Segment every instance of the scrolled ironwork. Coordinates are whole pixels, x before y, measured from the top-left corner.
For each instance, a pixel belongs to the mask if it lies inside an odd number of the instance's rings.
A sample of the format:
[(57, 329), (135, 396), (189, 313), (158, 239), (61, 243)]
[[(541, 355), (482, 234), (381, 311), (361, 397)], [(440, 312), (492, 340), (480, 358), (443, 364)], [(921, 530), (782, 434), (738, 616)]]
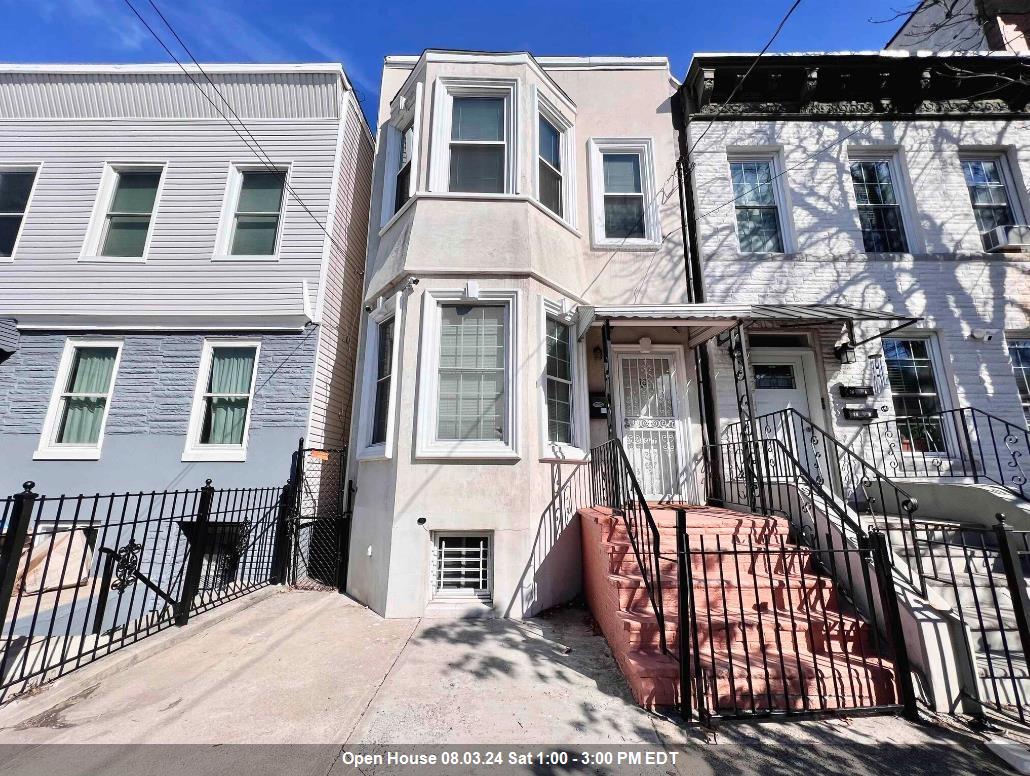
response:
[(121, 593), (135, 582), (137, 573), (140, 565), (143, 547), (132, 538), (128, 543), (115, 552), (115, 559), (114, 580), (111, 585), (112, 589)]

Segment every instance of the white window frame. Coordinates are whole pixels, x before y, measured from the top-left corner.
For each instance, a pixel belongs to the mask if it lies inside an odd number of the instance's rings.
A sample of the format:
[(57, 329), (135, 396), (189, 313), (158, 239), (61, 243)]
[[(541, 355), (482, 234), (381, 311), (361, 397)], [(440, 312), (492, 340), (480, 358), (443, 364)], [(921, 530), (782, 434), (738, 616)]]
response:
[[(507, 461), (520, 459), (519, 447), (521, 398), (516, 374), (520, 360), (518, 350), (519, 317), (521, 294), (519, 290), (479, 290), (477, 281), (469, 281), (465, 290), (427, 290), (423, 296), (422, 325), (422, 347), (420, 371), (416, 444), (415, 457), (421, 459), (467, 459)], [(506, 332), (505, 387), (507, 402), (505, 418), (508, 439), (497, 441), (475, 440), (437, 440), (438, 415), (441, 308), (445, 304), (493, 305), (505, 307)]]
[(897, 148), (857, 147), (849, 147), (847, 174), (851, 185), (849, 195), (854, 206), (855, 222), (857, 230), (856, 249), (857, 253), (865, 253), (864, 242), (854, 184), (850, 179), (850, 161), (886, 161), (889, 166), (895, 195), (901, 214), (903, 231), (907, 248), (907, 254), (922, 253), (921, 235), (917, 231), (918, 219), (910, 192), (908, 177), (900, 152)]
[[(165, 182), (168, 161), (109, 161), (105, 162), (86, 234), (78, 261), (101, 263), (145, 263), (149, 255)], [(106, 230), (107, 217), (111, 207), (121, 173), (144, 172), (160, 172), (160, 176), (142, 255), (138, 257), (105, 256), (100, 254)]]
[(1011, 349), (1017, 343), (1026, 343), (1030, 346), (1030, 333), (1017, 331), (1005, 331), (1005, 339), (1006, 353), (1008, 357), (1013, 378), (1017, 385), (1017, 389), (1016, 396), (1022, 408), (1026, 427), (1030, 430), (1030, 404), (1024, 404), (1022, 395), (1019, 389), (1019, 384), (1021, 380), (1017, 371), (1018, 367), (1013, 363)]
[[(398, 368), (401, 336), (401, 295), (399, 291), (387, 299), (379, 298), (375, 307), (369, 312), (365, 338), (359, 428), (359, 445), (358, 460), (382, 460), (392, 458), (393, 454), (396, 417), (396, 399), (398, 388)], [(374, 425), (380, 325), (393, 320), (394, 332), (391, 356), (391, 374), (388, 398), (386, 437), (384, 443), (372, 444), (371, 439)]]
[[(429, 186), (430, 192), (445, 193), (451, 196), (478, 199), (509, 198), (520, 193), (519, 186), (521, 162), (520, 133), (520, 108), (518, 96), (518, 81), (509, 79), (470, 79), (441, 77), (434, 82), (434, 114), (431, 140)], [(452, 192), (449, 188), (450, 180), (450, 154), (453, 101), (455, 97), (501, 97), (505, 102), (505, 187), (503, 193)]]
[[(212, 259), (220, 261), (278, 261), (281, 253), (288, 209), (289, 192), (288, 188), (291, 184), (292, 162), (273, 162), (269, 164), (231, 162), (229, 166), (225, 193), (223, 199), (222, 209)], [(275, 251), (269, 255), (234, 255), (230, 253), (233, 238), (235, 218), (244, 172), (273, 172), (284, 173), (285, 178), (276, 239)]]
[(736, 211), (736, 200), (734, 200), (730, 215), (739, 253), (743, 255), (781, 255), (794, 253), (796, 249), (792, 226), (790, 201), (785, 183), (784, 168), (779, 150), (774, 149), (764, 149), (753, 151), (732, 151), (727, 154), (727, 172), (729, 176), (730, 190), (732, 196), (732, 174), (731, 167), (733, 163), (764, 162), (769, 163), (782, 246), (782, 253), (756, 252), (742, 250)]
[(549, 440), (548, 423), (546, 357), (546, 347), (541, 347), (540, 377), (538, 384), (540, 407), (540, 419), (541, 461), (547, 462), (560, 461), (579, 462), (588, 459), (589, 435), (589, 398), (586, 382), (587, 368), (585, 350), (576, 338), (575, 317), (574, 307), (566, 299), (559, 303), (542, 297), (539, 318), (541, 343), (546, 344), (547, 320), (554, 319), (570, 327), (571, 355), (572, 444), (558, 443)]
[[(54, 383), (38, 446), (33, 456), (35, 460), (96, 460), (100, 459), (122, 353), (123, 340), (70, 337), (65, 342)], [(61, 420), (62, 397), (69, 380), (77, 349), (89, 347), (116, 348), (116, 354), (110, 383), (106, 396), (105, 410), (97, 443), (92, 445), (80, 445), (55, 442)]]
[[(477, 599), (482, 600), (483, 593), (492, 602), (493, 598), (494, 576), (493, 567), (496, 550), (495, 545), (495, 532), (491, 530), (441, 530), (431, 532), (430, 563), (429, 576), (427, 580), (429, 591), (427, 598), (430, 604), (459, 603)], [(482, 538), (486, 540), (487, 556), (485, 569), (487, 585), (486, 590), (467, 588), (452, 588), (453, 593), (449, 595), (443, 592), (439, 585), (438, 571), (440, 539), (455, 538), (461, 537)]]
[[(192, 461), (223, 462), (242, 462), (246, 460), (250, 429), (260, 364), (261, 340), (249, 340), (229, 338), (205, 338), (198, 368), (185, 446), (181, 460), (185, 462)], [(254, 364), (242, 442), (240, 445), (223, 445), (201, 444), (200, 439), (204, 416), (204, 397), (212, 366), (213, 350), (219, 347), (233, 347), (240, 348), (251, 347), (255, 349)]]
[(0, 173), (23, 173), (34, 172), (33, 183), (22, 214), (22, 219), (17, 232), (10, 256), (4, 257), (0, 255), (0, 263), (13, 263), (17, 256), (22, 237), (24, 233), (25, 223), (28, 217), (43, 169), (43, 162), (28, 162), (24, 163), (12, 162), (4, 162), (0, 167)]
[[(386, 145), (380, 219), (380, 227), (383, 231), (413, 202), (418, 191), (418, 176), (422, 127), (423, 83), (417, 83), (412, 97), (397, 97), (384, 136)], [(400, 209), (395, 210), (397, 176), (400, 171), (400, 158), (403, 141), (403, 130), (410, 126), (412, 133), (412, 145), (410, 153), (410, 166), (408, 200)]]
[[(545, 212), (575, 229), (577, 224), (575, 131), (573, 122), (567, 118), (549, 101), (542, 94), (535, 84), (532, 88), (533, 104), (532, 142), (533, 156), (532, 174), (534, 198)], [(559, 216), (542, 203), (540, 196), (539, 163), (539, 126), (538, 117), (542, 117), (554, 126), (561, 134), (560, 156), (562, 167), (562, 195), (563, 213)]]
[[(895, 340), (919, 340), (925, 342), (937, 391), (938, 400), (940, 405), (940, 412), (945, 412), (957, 406), (951, 389), (954, 383), (950, 376), (945, 355), (936, 331), (912, 328), (900, 331), (881, 338)], [(889, 411), (885, 419), (897, 421), (897, 417), (894, 404), (894, 392), (890, 389), (889, 377), (885, 353), (881, 352), (885, 397), (889, 402)], [(945, 444), (954, 450), (960, 450), (948, 424), (942, 419), (941, 424), (942, 434)], [(910, 457), (922, 456), (941, 451), (928, 451), (902, 450), (900, 437), (898, 443), (898, 453)]]
[[(611, 248), (649, 250), (657, 249), (661, 243), (661, 226), (659, 216), (655, 175), (654, 138), (641, 138), (590, 138), (588, 145), (591, 199), (591, 242), (595, 249)], [(640, 157), (641, 182), (644, 206), (644, 238), (610, 238), (605, 235), (604, 183), (603, 155), (608, 153), (617, 154), (634, 154)]]
[(984, 250), (981, 234), (979, 228), (962, 167), (962, 162), (967, 160), (986, 161), (994, 161), (998, 163), (1009, 204), (1015, 224), (1027, 224), (1026, 212), (1020, 187), (1016, 185), (1012, 164), (1007, 148), (1000, 147), (992, 149), (960, 150), (958, 155), (959, 161), (959, 174), (970, 215), (973, 221), (977, 246), (975, 250), (980, 252)]

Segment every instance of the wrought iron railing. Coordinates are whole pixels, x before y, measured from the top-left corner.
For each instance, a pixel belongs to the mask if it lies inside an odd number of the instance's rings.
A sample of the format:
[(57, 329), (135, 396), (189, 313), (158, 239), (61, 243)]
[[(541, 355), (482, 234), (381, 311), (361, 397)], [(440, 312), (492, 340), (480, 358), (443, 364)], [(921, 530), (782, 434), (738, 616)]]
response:
[(591, 476), (595, 504), (609, 507), (621, 518), (626, 528), (648, 596), (656, 616), (661, 650), (667, 653), (664, 610), (660, 569), (660, 533), (620, 439), (613, 439), (591, 449)]
[(209, 479), (206, 487), (190, 490), (54, 497), (35, 494), (28, 482), (23, 493), (0, 502), (0, 701), (78, 668), (172, 625), (185, 625), (191, 616), (285, 578), (287, 550), (282, 527), (291, 499), (288, 487), (214, 489)]
[(973, 407), (963, 407), (915, 417), (896, 418), (872, 423), (862, 429), (853, 445), (864, 450), (874, 465), (893, 477), (928, 478), (969, 478), (976, 482), (986, 482), (1001, 486), (1023, 499), (1030, 500), (1028, 460), (1030, 456), (1030, 433), (1024, 425), (1018, 425)]
[[(875, 466), (798, 411), (790, 408), (755, 418), (759, 439), (779, 441), (807, 474), (813, 485), (823, 490), (829, 500), (835, 494), (856, 515), (863, 530), (879, 529), (885, 532), (894, 555), (900, 553), (908, 557), (918, 552), (912, 531), (912, 518), (918, 507), (918, 502), (910, 493)], [(922, 588), (920, 577), (904, 565), (896, 564), (898, 573), (907, 581)], [(739, 442), (740, 423), (727, 426), (724, 438)]]

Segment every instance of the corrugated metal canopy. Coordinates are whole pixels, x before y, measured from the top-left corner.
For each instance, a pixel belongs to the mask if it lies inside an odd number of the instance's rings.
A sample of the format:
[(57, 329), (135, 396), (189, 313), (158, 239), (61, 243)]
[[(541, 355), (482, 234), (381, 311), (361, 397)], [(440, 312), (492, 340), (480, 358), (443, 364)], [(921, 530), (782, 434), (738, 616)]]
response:
[(577, 334), (581, 339), (591, 325), (609, 321), (614, 325), (648, 321), (658, 325), (676, 325), (699, 328), (703, 331), (690, 338), (692, 344), (709, 338), (741, 322), (764, 322), (799, 325), (808, 324), (851, 323), (863, 321), (875, 321), (905, 325), (916, 322), (920, 318), (879, 310), (872, 310), (837, 304), (814, 303), (810, 304), (759, 304), (751, 305), (703, 303), (696, 304), (580, 306), (577, 316)]

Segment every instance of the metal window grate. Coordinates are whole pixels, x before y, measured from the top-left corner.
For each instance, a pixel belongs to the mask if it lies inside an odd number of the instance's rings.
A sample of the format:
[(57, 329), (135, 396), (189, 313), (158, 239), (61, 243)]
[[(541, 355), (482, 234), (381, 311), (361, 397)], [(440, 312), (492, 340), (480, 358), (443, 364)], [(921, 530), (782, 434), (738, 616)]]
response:
[(434, 551), (432, 581), (434, 599), (475, 597), (489, 602), (491, 591), (490, 564), (490, 541), (487, 535), (438, 535), (434, 543)]

